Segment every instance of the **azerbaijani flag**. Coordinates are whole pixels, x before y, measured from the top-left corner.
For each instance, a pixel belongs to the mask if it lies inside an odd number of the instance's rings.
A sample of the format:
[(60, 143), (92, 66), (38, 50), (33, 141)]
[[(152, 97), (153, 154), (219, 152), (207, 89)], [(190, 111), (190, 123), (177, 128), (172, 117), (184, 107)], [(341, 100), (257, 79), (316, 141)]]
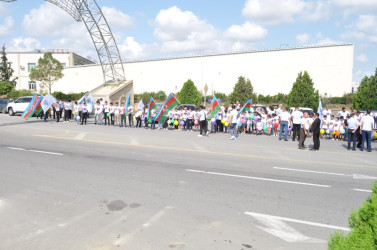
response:
[(155, 102), (153, 98), (152, 96), (148, 105), (148, 108), (147, 119), (150, 124), (152, 121), (151, 117), (151, 113), (152, 109), (155, 109), (157, 107)]
[(24, 112), (22, 113), (21, 117), (25, 119), (27, 117), (28, 113), (30, 113), (33, 108), (34, 108), (36, 100), (37, 94), (36, 96), (35, 92), (28, 106)]
[(41, 100), (37, 105), (35, 111), (36, 109), (35, 114), (38, 116), (43, 110), (43, 109), (41, 105), (44, 97), (42, 96), (43, 97), (39, 100)]
[(125, 113), (127, 116), (128, 111), (128, 107), (130, 103), (131, 91), (130, 91), (126, 101), (125, 108)]
[(218, 112), (220, 108), (220, 106), (218, 102), (218, 101), (215, 96), (213, 96), (212, 105), (212, 112), (207, 120), (211, 120)]
[(43, 101), (43, 95), (41, 95), (38, 97), (37, 95), (36, 99), (36, 103), (35, 105), (28, 116), (24, 119), (28, 120), (36, 111), (38, 107), (38, 104), (40, 107), (41, 103), (42, 99)]
[(168, 112), (175, 107), (180, 104), (178, 100), (171, 94), (170, 94), (164, 104), (164, 105), (157, 116), (155, 120), (158, 122), (161, 120), (161, 121), (165, 121), (164, 120)]
[(78, 102), (78, 104), (83, 104), (85, 101), (85, 94)]
[(239, 115), (244, 111), (250, 111), (251, 107), (252, 99), (251, 99), (249, 100), (248, 100), (239, 112), (238, 115)]

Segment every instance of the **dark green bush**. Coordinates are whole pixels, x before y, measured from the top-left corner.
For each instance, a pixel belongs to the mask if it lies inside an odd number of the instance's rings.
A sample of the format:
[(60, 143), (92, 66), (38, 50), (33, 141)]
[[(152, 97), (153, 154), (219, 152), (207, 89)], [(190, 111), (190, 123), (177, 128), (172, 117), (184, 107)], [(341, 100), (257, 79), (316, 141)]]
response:
[(331, 250), (354, 250), (358, 249), (369, 250), (377, 250), (377, 181), (373, 186), (372, 190), (373, 190), (371, 197), (364, 201), (360, 208), (356, 211), (352, 211), (349, 220), (351, 231), (348, 235), (345, 235), (341, 232), (336, 232), (330, 236), (328, 244), (328, 248)]
[(76, 93), (67, 94), (60, 92), (53, 92), (52, 95), (58, 100), (66, 100), (77, 101), (83, 96), (87, 94), (86, 92)]
[(14, 100), (22, 96), (31, 96), (35, 93), (33, 91), (29, 90), (13, 90), (9, 93), (8, 94), (8, 98), (14, 99)]

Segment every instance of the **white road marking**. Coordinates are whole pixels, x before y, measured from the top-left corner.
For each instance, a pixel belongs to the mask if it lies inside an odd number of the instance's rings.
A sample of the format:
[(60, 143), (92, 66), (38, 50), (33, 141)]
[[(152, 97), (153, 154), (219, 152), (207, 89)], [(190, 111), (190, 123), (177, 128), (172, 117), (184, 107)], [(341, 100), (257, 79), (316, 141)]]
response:
[(291, 171), (302, 172), (319, 174), (323, 174), (332, 175), (349, 177), (353, 177), (353, 179), (358, 179), (373, 180), (377, 180), (377, 177), (364, 175), (356, 174), (348, 175), (350, 174), (346, 174), (327, 172), (315, 171), (309, 170), (297, 169), (287, 168), (277, 167), (273, 167), (274, 169)]
[(307, 170), (299, 169), (284, 168), (278, 167), (273, 167), (274, 169), (283, 170), (291, 171), (302, 172), (312, 173), (321, 174), (333, 175), (340, 176), (347, 176), (352, 177), (352, 175), (343, 174), (339, 173), (326, 172), (316, 171)]
[(85, 137), (87, 133), (80, 133), (74, 138), (80, 140), (84, 139), (84, 137)]
[(222, 173), (212, 172), (201, 171), (199, 170), (186, 169), (186, 171), (191, 172), (207, 174), (214, 175), (226, 176), (233, 177), (251, 179), (265, 181), (275, 182), (291, 184), (302, 185), (312, 186), (319, 187), (329, 188), (332, 186), (326, 185), (317, 184), (309, 183), (299, 182), (283, 180), (276, 179), (262, 178), (258, 177), (248, 176), (239, 175)]
[(353, 174), (353, 178), (356, 179), (360, 179), (373, 180), (377, 180), (377, 177), (371, 176), (362, 175), (358, 174)]
[(358, 189), (353, 189), (354, 191), (365, 192), (372, 193), (372, 190)]
[(281, 239), (291, 243), (296, 242), (300, 242), (321, 243), (326, 243), (326, 241), (324, 240), (312, 238), (309, 237), (304, 235), (286, 223), (279, 219), (273, 217), (267, 216), (254, 216), (252, 215), (254, 218), (266, 226), (267, 227), (264, 227), (256, 226), (266, 232), (271, 234)]
[(64, 154), (52, 152), (45, 151), (35, 150), (29, 150), (21, 148), (9, 147), (7, 147), (8, 149), (22, 151), (32, 152), (46, 154), (56, 155), (63, 156)]
[(350, 229), (345, 227), (336, 226), (332, 225), (319, 223), (301, 220), (294, 219), (276, 216), (269, 215), (265, 214), (250, 212), (246, 212), (243, 214), (249, 215), (255, 218), (261, 218), (273, 220), (277, 220), (290, 222), (307, 225), (319, 227), (332, 229), (336, 230), (347, 231), (347, 232), (351, 230)]
[(208, 150), (203, 147), (195, 143), (193, 145), (195, 149), (202, 151), (206, 151)]
[(174, 207), (167, 206), (155, 214), (147, 221), (142, 225), (142, 227), (133, 232), (129, 233), (113, 242), (113, 245), (118, 246), (124, 245), (125, 244), (134, 237), (134, 235), (138, 233), (139, 232), (141, 232), (150, 226), (154, 223), (158, 221), (166, 212), (166, 211), (171, 209)]

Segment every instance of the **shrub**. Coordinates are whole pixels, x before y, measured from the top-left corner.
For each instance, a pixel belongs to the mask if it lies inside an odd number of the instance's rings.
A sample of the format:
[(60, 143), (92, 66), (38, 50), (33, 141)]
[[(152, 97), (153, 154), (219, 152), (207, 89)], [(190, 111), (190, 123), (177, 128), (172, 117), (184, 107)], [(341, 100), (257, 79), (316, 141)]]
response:
[(33, 91), (29, 90), (13, 90), (9, 93), (8, 94), (8, 98), (14, 99), (14, 100), (22, 96), (31, 96), (35, 93)]
[(253, 90), (253, 87), (251, 83), (250, 79), (246, 79), (245, 77), (241, 76), (238, 79), (238, 80), (233, 89), (233, 91), (229, 96), (229, 101), (235, 104), (238, 100), (241, 103), (245, 103), (251, 98), (253, 102), (256, 100), (256, 95)]
[(12, 83), (8, 82), (0, 82), (0, 95), (7, 95), (14, 90), (14, 85)]
[(350, 233), (346, 236), (340, 232), (336, 232), (330, 236), (328, 244), (328, 248), (331, 250), (341, 250), (345, 249), (349, 250), (358, 249), (368, 250), (377, 249), (377, 181), (373, 186), (372, 190), (373, 190), (371, 197), (364, 201), (360, 208), (356, 211), (352, 211), (349, 220), (350, 228), (352, 229)]
[(201, 94), (200, 93), (192, 80), (189, 79), (189, 80), (184, 83), (183, 86), (178, 95), (178, 99), (181, 104), (193, 104), (197, 106), (198, 106), (201, 104), (202, 100)]
[(86, 94), (88, 93), (84, 92), (78, 93), (73, 93), (67, 94), (60, 92), (53, 92), (52, 95), (58, 100), (69, 100), (76, 101), (80, 99), (80, 98)]

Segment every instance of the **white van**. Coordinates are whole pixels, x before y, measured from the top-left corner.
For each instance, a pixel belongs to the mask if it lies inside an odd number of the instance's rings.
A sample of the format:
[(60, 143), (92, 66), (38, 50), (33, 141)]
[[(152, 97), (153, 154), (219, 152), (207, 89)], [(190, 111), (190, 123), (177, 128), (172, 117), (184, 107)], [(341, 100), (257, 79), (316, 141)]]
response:
[(25, 111), (29, 104), (32, 99), (32, 96), (25, 96), (19, 98), (15, 101), (13, 102), (9, 102), (7, 106), (8, 115), (13, 116), (18, 113), (22, 113)]

